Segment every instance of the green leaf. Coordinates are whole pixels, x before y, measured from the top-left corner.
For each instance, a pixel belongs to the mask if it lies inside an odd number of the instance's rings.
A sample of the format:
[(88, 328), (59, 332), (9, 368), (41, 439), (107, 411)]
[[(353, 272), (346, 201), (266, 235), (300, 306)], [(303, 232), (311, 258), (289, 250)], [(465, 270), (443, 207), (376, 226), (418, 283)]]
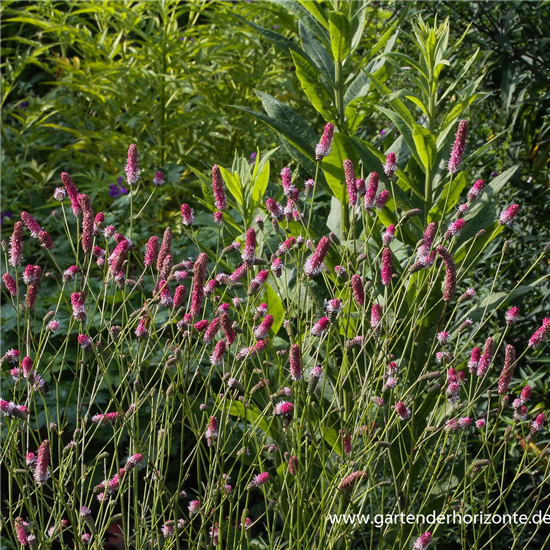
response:
[(275, 335), (277, 334), (283, 323), (284, 317), (284, 310), (282, 302), (277, 293), (273, 289), (269, 283), (267, 283), (265, 289), (264, 300), (268, 307), (268, 311), (273, 317), (272, 333)]
[(270, 427), (268, 423), (265, 419), (265, 414), (262, 414), (254, 405), (250, 404), (247, 409), (240, 401), (232, 401), (228, 413), (241, 419), (256, 427), (258, 427), (267, 434), (270, 435)]
[(445, 215), (447, 213), (452, 210), (457, 203), (467, 183), (467, 176), (466, 172), (460, 172), (456, 177), (445, 185), (439, 197), (435, 206), (430, 209), (429, 213), (428, 220), (436, 222), (442, 219)]
[(321, 114), (325, 121), (335, 121), (337, 116), (332, 106), (335, 103), (319, 79), (319, 70), (315, 67), (306, 59), (295, 52), (292, 52), (292, 57), (294, 61), (296, 72), (302, 88), (308, 98), (315, 109)]
[(299, 0), (299, 3), (324, 27), (328, 30), (328, 23), (324, 14), (319, 6), (317, 1), (311, 0)]
[(220, 171), (222, 175), (224, 181), (228, 189), (236, 201), (239, 206), (244, 207), (245, 205), (240, 177), (236, 174), (231, 172), (220, 166)]
[(322, 167), (327, 183), (335, 197), (343, 204), (347, 204), (348, 200), (343, 166), (343, 161), (347, 159), (351, 159), (357, 169), (358, 164), (356, 153), (348, 137), (340, 133), (334, 135), (331, 153), (322, 160)]
[(341, 213), (342, 215), (341, 205), (340, 201), (336, 197), (332, 196), (331, 199), (331, 207), (329, 215), (326, 223), (328, 228), (335, 234), (340, 238), (342, 238), (341, 223)]
[(428, 129), (415, 124), (412, 135), (416, 148), (417, 154), (420, 159), (424, 172), (431, 172), (434, 168), (437, 157), (437, 149), (435, 137), (433, 135)]
[(329, 14), (329, 27), (331, 46), (333, 56), (336, 62), (340, 63), (349, 55), (351, 46), (352, 35), (349, 21), (347, 16), (341, 12), (333, 12)]
[(309, 28), (300, 23), (299, 26), (300, 37), (302, 42), (302, 46), (305, 53), (311, 61), (328, 80), (330, 82), (334, 82), (334, 64), (332, 59), (321, 43), (313, 35)]

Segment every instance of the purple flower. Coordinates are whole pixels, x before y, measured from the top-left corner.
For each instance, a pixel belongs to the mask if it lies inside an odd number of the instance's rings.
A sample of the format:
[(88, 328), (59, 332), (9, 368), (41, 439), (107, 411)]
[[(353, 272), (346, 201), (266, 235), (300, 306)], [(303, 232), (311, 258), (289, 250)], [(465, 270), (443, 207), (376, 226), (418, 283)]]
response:
[(128, 190), (123, 186), (122, 186), (120, 182), (124, 179), (121, 177), (119, 177), (118, 180), (119, 183), (115, 184), (109, 185), (109, 196), (110, 196), (116, 199), (120, 197), (121, 195), (128, 194)]
[(14, 214), (10, 211), (3, 211), (0, 215), (0, 224), (2, 224), (3, 223), (5, 219), (12, 219), (13, 215)]
[(249, 161), (252, 165), (253, 164), (256, 162), (257, 152), (252, 152), (249, 157)]

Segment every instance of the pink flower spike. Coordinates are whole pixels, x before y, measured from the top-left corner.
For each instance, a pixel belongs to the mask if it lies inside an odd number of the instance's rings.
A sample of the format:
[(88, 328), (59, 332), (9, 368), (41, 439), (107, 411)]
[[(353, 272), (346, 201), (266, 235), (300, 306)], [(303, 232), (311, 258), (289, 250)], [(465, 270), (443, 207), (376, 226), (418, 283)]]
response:
[(479, 179), (480, 180), (476, 180), (471, 189), (468, 191), (467, 195), (467, 199), (469, 203), (473, 202), (475, 200), (480, 196), (485, 184), (483, 180)]
[(54, 248), (54, 244), (48, 232), (44, 231), (40, 231), (38, 239), (39, 238), (41, 245), (41, 247), (50, 250)]
[(61, 175), (61, 179), (71, 203), (73, 213), (77, 218), (81, 213), (81, 209), (80, 205), (78, 201), (78, 191), (71, 177), (68, 173), (64, 172)]
[(401, 420), (405, 421), (410, 419), (411, 417), (411, 412), (406, 406), (403, 402), (399, 401), (395, 406), (395, 410)]
[(245, 242), (245, 246), (241, 257), (244, 262), (250, 265), (254, 263), (255, 258), (256, 244), (256, 231), (251, 227), (246, 233)]
[(510, 225), (517, 214), (519, 210), (519, 204), (513, 204), (500, 214), (499, 219), (499, 225)]
[(138, 182), (140, 177), (140, 170), (138, 166), (138, 152), (136, 144), (130, 144), (128, 149), (127, 160), (125, 168), (126, 176), (128, 185), (132, 185)]
[(3, 273), (2, 278), (5, 286), (12, 296), (15, 296), (17, 293), (17, 285), (15, 280), (12, 275), (6, 272), (7, 273)]
[(13, 232), (10, 238), (9, 263), (11, 266), (16, 267), (20, 265), (22, 261), (23, 226), (22, 222), (19, 221), (14, 224)]
[(271, 315), (267, 315), (263, 320), (261, 324), (255, 327), (253, 331), (256, 339), (265, 339), (268, 335), (272, 327), (275, 318)]
[(50, 455), (50, 445), (49, 440), (44, 440), (41, 444), (39, 448), (38, 453), (37, 460), (34, 473), (34, 478), (36, 482), (39, 486), (47, 482), (50, 476), (49, 470), (48, 470)]
[(223, 212), (226, 208), (226, 197), (224, 188), (223, 181), (220, 169), (216, 164), (212, 168), (212, 186), (214, 198), (214, 205), (216, 209)]
[(462, 161), (462, 157), (465, 149), (467, 134), (468, 122), (465, 120), (460, 120), (454, 144), (452, 149), (451, 156), (448, 162), (448, 170), (450, 174), (455, 174), (458, 170), (459, 165)]
[(249, 490), (254, 488), (258, 488), (266, 484), (269, 480), (269, 474), (268, 472), (264, 472), (254, 476), (254, 477), (252, 481), (248, 484), (247, 489)]
[(351, 284), (352, 292), (354, 299), (359, 306), (365, 306), (365, 299), (364, 288), (363, 284), (362, 279), (358, 274), (354, 274), (351, 278)]
[(430, 545), (432, 541), (432, 536), (430, 532), (425, 532), (415, 541), (414, 546), (413, 545), (414, 550), (427, 550), (427, 549)]
[(388, 201), (390, 197), (390, 194), (388, 190), (383, 190), (381, 192), (376, 200), (376, 209), (380, 211), (384, 208)]
[(217, 423), (217, 419), (215, 416), (211, 416), (209, 420), (208, 426), (205, 433), (205, 438), (207, 442), (208, 447), (211, 447), (213, 445), (214, 441), (218, 436)]
[(485, 343), (484, 347), (483, 352), (480, 357), (477, 369), (477, 376), (481, 377), (485, 376), (490, 365), (493, 359), (494, 349), (494, 341), (492, 337), (488, 337)]
[(396, 227), (393, 224), (388, 226), (382, 236), (382, 240), (383, 246), (387, 247), (394, 240)]
[(155, 187), (159, 187), (163, 185), (165, 182), (164, 175), (162, 171), (157, 171), (153, 179), (153, 184)]
[(528, 346), (535, 349), (539, 347), (550, 335), (550, 318), (545, 318), (541, 327), (539, 327), (535, 333), (531, 337), (528, 342)]
[(289, 353), (290, 371), (292, 380), (297, 381), (302, 379), (301, 354), (300, 347), (296, 344), (291, 344)]
[(31, 236), (36, 239), (39, 235), (42, 230), (40, 226), (28, 212), (23, 211), (21, 214), (21, 220), (23, 221), (30, 232)]
[(515, 306), (511, 308), (510, 308), (506, 314), (505, 316), (506, 324), (509, 326), (516, 322), (517, 319), (519, 315), (519, 308)]
[(304, 265), (304, 273), (309, 277), (313, 277), (321, 273), (325, 267), (323, 261), (329, 250), (330, 246), (330, 240), (327, 236), (321, 238), (314, 253), (308, 257)]
[(372, 172), (369, 177), (366, 192), (364, 199), (364, 207), (367, 212), (372, 211), (376, 201), (376, 196), (378, 188), (379, 177), (377, 172)]
[(195, 316), (200, 314), (204, 298), (204, 290), (207, 268), (208, 256), (202, 251), (197, 259), (193, 267), (194, 274), (192, 292), (190, 313)]
[(284, 401), (276, 404), (273, 411), (273, 416), (282, 416), (288, 418), (292, 418), (294, 411), (294, 405), (290, 402)]
[(189, 226), (193, 224), (194, 220), (194, 211), (189, 205), (185, 203), (181, 205), (181, 209), (182, 223), (187, 226)]
[(315, 160), (320, 161), (324, 158), (330, 154), (332, 147), (332, 143), (334, 131), (334, 125), (331, 123), (326, 123), (320, 142), (316, 145), (315, 150)]
[(355, 207), (358, 199), (357, 195), (356, 182), (356, 177), (352, 160), (346, 159), (343, 163), (344, 172), (347, 190), (349, 203), (350, 207)]
[(312, 328), (311, 330), (311, 334), (316, 337), (319, 337), (323, 335), (328, 329), (330, 325), (330, 321), (328, 317), (321, 317), (315, 324)]
[(394, 175), (397, 168), (396, 161), (396, 154), (392, 152), (386, 156), (386, 162), (384, 166), (384, 173), (385, 173), (387, 177), (391, 179)]
[(456, 271), (456, 265), (451, 255), (445, 247), (440, 245), (435, 248), (438, 254), (442, 260), (445, 266), (445, 284), (443, 294), (443, 300), (448, 303), (453, 298), (456, 291), (457, 276)]
[(449, 224), (448, 228), (444, 235), (445, 240), (450, 238), (459, 236), (466, 224), (466, 220), (459, 218)]
[(217, 343), (211, 356), (210, 361), (212, 365), (217, 366), (221, 365), (226, 349), (226, 344), (224, 340), (222, 340)]
[(146, 250), (144, 259), (144, 263), (145, 267), (151, 267), (156, 262), (158, 255), (158, 247), (159, 239), (156, 235), (149, 238), (146, 246)]
[(383, 250), (382, 256), (381, 279), (382, 285), (387, 286), (391, 285), (392, 273), (392, 258), (391, 251), (387, 246)]

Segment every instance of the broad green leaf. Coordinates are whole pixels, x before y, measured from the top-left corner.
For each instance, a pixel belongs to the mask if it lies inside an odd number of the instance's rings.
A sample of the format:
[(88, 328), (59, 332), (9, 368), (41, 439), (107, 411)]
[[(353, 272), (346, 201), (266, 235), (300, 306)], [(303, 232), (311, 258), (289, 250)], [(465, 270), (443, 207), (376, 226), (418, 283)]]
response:
[(267, 434), (270, 435), (270, 427), (268, 423), (265, 419), (265, 414), (261, 413), (255, 406), (251, 404), (246, 408), (240, 401), (231, 401), (228, 413), (237, 417), (256, 427), (258, 427)]
[(319, 23), (328, 30), (329, 26), (326, 18), (322, 10), (317, 2), (313, 0), (299, 0), (299, 2)]
[(431, 172), (434, 168), (437, 156), (437, 150), (435, 137), (433, 135), (428, 129), (415, 124), (412, 135), (416, 147), (416, 151), (421, 161), (421, 165), (425, 172)]
[(328, 228), (335, 234), (340, 238), (342, 238), (341, 223), (342, 222), (341, 217), (342, 212), (341, 207), (341, 203), (334, 195), (331, 199), (331, 207), (329, 215), (326, 223)]
[(243, 195), (242, 186), (239, 176), (236, 174), (231, 172), (220, 166), (220, 170), (225, 184), (239, 206), (244, 207), (245, 203)]
[(337, 115), (332, 106), (334, 102), (321, 82), (319, 78), (319, 72), (307, 59), (293, 51), (292, 55), (296, 69), (296, 75), (297, 75), (303, 90), (313, 106), (322, 116), (325, 121), (335, 121)]
[(341, 12), (333, 12), (329, 14), (329, 25), (331, 48), (335, 61), (340, 63), (350, 54), (351, 42), (352, 38), (350, 24), (347, 16)]
[(264, 300), (268, 307), (268, 313), (273, 316), (274, 322), (273, 320), (272, 331), (273, 335), (277, 334), (283, 323), (284, 317), (284, 308), (281, 300), (278, 295), (273, 289), (269, 283), (265, 286)]
[(270, 165), (269, 160), (255, 179), (253, 188), (252, 193), (252, 199), (255, 204), (259, 203), (262, 199), (268, 185), (270, 173)]
[(353, 146), (348, 137), (340, 133), (334, 135), (331, 154), (322, 160), (322, 167), (327, 183), (335, 197), (343, 204), (348, 204), (348, 202), (343, 165), (344, 160), (349, 159), (353, 161), (356, 171), (358, 167), (357, 156)]
[(302, 46), (305, 53), (322, 74), (324, 74), (329, 82), (333, 83), (334, 79), (334, 64), (332, 59), (321, 43), (317, 40), (309, 29), (300, 22), (299, 27), (300, 37), (302, 42)]

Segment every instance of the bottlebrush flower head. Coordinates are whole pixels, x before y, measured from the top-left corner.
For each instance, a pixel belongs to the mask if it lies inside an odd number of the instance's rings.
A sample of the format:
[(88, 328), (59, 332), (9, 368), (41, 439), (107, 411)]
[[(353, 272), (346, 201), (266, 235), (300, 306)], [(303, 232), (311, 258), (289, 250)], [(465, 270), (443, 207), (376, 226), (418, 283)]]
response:
[(37, 238), (42, 230), (40, 226), (31, 215), (27, 212), (23, 211), (21, 214), (21, 219), (24, 223), (28, 229), (30, 233), (32, 238)]
[(364, 179), (362, 178), (357, 178), (355, 182), (355, 187), (358, 196), (362, 197), (365, 195), (366, 191), (366, 184)]
[(397, 168), (396, 161), (396, 154), (392, 152), (386, 156), (386, 161), (384, 167), (384, 172), (388, 178), (392, 178), (394, 175)]
[(97, 529), (93, 518), (91, 510), (87, 507), (85, 506), (81, 506), (80, 511), (80, 515), (88, 528), (92, 533), (92, 534), (96, 534)]
[(132, 185), (138, 182), (140, 177), (140, 170), (138, 166), (138, 152), (136, 144), (130, 144), (127, 155), (127, 161), (125, 167), (126, 178), (129, 185)]
[(212, 168), (212, 187), (214, 198), (214, 205), (217, 210), (222, 211), (226, 210), (226, 197), (221, 172), (218, 166), (214, 165)]
[(83, 334), (79, 334), (77, 338), (79, 345), (84, 349), (88, 349), (90, 348), (92, 343), (91, 339), (87, 336)]
[(47, 232), (43, 230), (39, 233), (39, 240), (41, 244), (41, 247), (50, 250), (54, 248), (54, 244), (48, 232)]
[(193, 315), (199, 315), (202, 308), (204, 297), (204, 290), (207, 268), (208, 256), (203, 252), (199, 254), (199, 255), (193, 267), (193, 273), (194, 271), (190, 313)]
[(445, 240), (450, 238), (459, 236), (466, 224), (466, 220), (459, 218), (449, 224), (448, 228), (444, 235)]
[(167, 281), (163, 279), (159, 279), (158, 285), (160, 296), (160, 306), (170, 308), (173, 306), (173, 301), (169, 287)]
[(0, 399), (0, 411), (7, 417), (12, 417), (21, 419), (25, 419), (29, 416), (29, 411), (27, 407), (20, 405), (15, 404), (14, 402), (10, 402)]
[(292, 418), (294, 411), (294, 406), (291, 402), (283, 401), (276, 404), (273, 411), (273, 416), (282, 416), (288, 418)]
[(465, 149), (467, 134), (468, 123), (466, 120), (462, 120), (459, 122), (458, 129), (456, 135), (454, 144), (451, 152), (451, 156), (448, 162), (448, 169), (449, 173), (454, 174), (458, 171), (458, 167), (462, 161), (462, 157)]
[(430, 532), (425, 532), (415, 541), (414, 546), (413, 545), (414, 550), (427, 550), (427, 549), (430, 545), (432, 541), (432, 536)]
[(304, 192), (306, 197), (308, 197), (313, 189), (315, 185), (315, 181), (314, 180), (310, 178), (311, 179), (306, 180), (304, 184)]
[(25, 305), (28, 310), (32, 310), (36, 302), (39, 286), (39, 281), (29, 284), (25, 298)]
[(219, 317), (215, 317), (210, 323), (207, 328), (203, 336), (203, 341), (207, 344), (211, 343), (218, 332), (220, 328), (220, 322)]
[(141, 338), (147, 337), (149, 333), (150, 317), (148, 313), (140, 318), (137, 326), (135, 332), (136, 337)]
[(391, 251), (387, 246), (383, 250), (382, 256), (381, 277), (381, 281), (384, 286), (388, 286), (391, 284), (392, 274), (392, 258)]
[(157, 171), (153, 179), (153, 184), (155, 187), (159, 187), (163, 185), (165, 182), (164, 175), (162, 171)]
[(488, 337), (486, 340), (478, 365), (477, 370), (477, 376), (481, 377), (485, 376), (490, 365), (493, 359), (494, 351), (494, 341), (492, 337)]
[(499, 219), (499, 225), (510, 225), (517, 214), (519, 210), (519, 204), (512, 204), (504, 211), (500, 214)]
[(199, 513), (201, 508), (201, 505), (199, 500), (193, 500), (189, 503), (188, 507), (189, 515), (193, 516)]
[(258, 274), (250, 283), (247, 292), (248, 295), (253, 295), (257, 293), (263, 286), (267, 280), (269, 276), (269, 270), (261, 270)]
[(22, 359), (21, 364), (21, 371), (24, 379), (29, 379), (33, 373), (33, 362), (31, 358), (27, 356)]
[(167, 255), (171, 254), (171, 246), (173, 238), (173, 233), (169, 226), (164, 231), (162, 242), (159, 253), (157, 257), (157, 271), (160, 272), (162, 271), (165, 259)]
[(129, 457), (124, 466), (124, 472), (128, 472), (133, 469), (140, 464), (143, 459), (143, 455), (139, 453), (137, 453)]
[(293, 344), (290, 346), (289, 355), (290, 371), (292, 380), (297, 381), (302, 379), (301, 354), (300, 348), (297, 344)]
[(356, 177), (352, 160), (346, 159), (343, 163), (344, 172), (347, 190), (349, 203), (350, 207), (355, 207), (358, 199), (356, 185)]
[(330, 245), (330, 241), (328, 237), (324, 236), (320, 240), (314, 253), (308, 257), (304, 265), (304, 273), (309, 277), (313, 277), (322, 272), (325, 267), (323, 261), (329, 251)]
[(531, 425), (531, 434), (534, 434), (543, 430), (546, 423), (546, 415), (542, 413), (539, 413)]
[(189, 226), (193, 224), (195, 218), (194, 217), (194, 211), (188, 204), (184, 203), (183, 205), (182, 203), (180, 210), (181, 210), (182, 222), (184, 225)]
[(470, 373), (472, 373), (476, 372), (478, 367), (480, 358), (482, 353), (480, 348), (476, 346), (472, 349), (470, 359), (468, 363), (468, 368)]
[(229, 346), (233, 344), (236, 339), (237, 335), (235, 331), (232, 326), (232, 322), (230, 318), (226, 312), (222, 312), (220, 316), (221, 325), (225, 335), (226, 339), (226, 344)]
[(14, 267), (16, 267), (20, 265), (22, 261), (23, 226), (23, 223), (18, 221), (14, 225), (13, 232), (10, 238), (9, 260), (9, 264)]
[(307, 390), (308, 394), (312, 394), (316, 391), (319, 381), (323, 374), (322, 368), (319, 364), (310, 370), (308, 386)]
[(469, 300), (473, 299), (476, 295), (476, 290), (472, 288), (468, 288), (458, 299), (458, 303), (462, 303)]
[(357, 485), (358, 485), (361, 480), (367, 477), (367, 473), (363, 471), (357, 471), (344, 478), (341, 482), (339, 486), (339, 491), (343, 493), (347, 492), (353, 489)]
[(124, 240), (118, 243), (110, 257), (107, 260), (110, 265), (110, 275), (113, 279), (119, 274), (125, 261), (127, 256), (127, 252), (129, 248), (129, 242), (126, 240)]
[(24, 284), (29, 285), (38, 281), (41, 275), (42, 271), (40, 266), (31, 265), (27, 265), (22, 276)]
[(388, 190), (383, 190), (379, 195), (376, 200), (376, 209), (380, 211), (384, 208), (388, 201), (390, 197), (390, 194)]
[(370, 323), (371, 327), (378, 335), (381, 328), (382, 314), (382, 308), (379, 303), (374, 303), (371, 309), (371, 314)]
[(214, 441), (218, 436), (217, 423), (217, 419), (215, 416), (211, 416), (209, 420), (208, 426), (205, 433), (205, 438), (207, 442), (208, 447), (211, 447), (213, 445)]
[(411, 417), (411, 412), (402, 401), (399, 402), (395, 404), (395, 410), (400, 419), (404, 421), (409, 420)]
[(12, 364), (17, 364), (19, 360), (19, 351), (15, 349), (11, 349), (6, 352), (2, 358), (2, 363), (5, 362)]
[(50, 455), (50, 445), (49, 440), (44, 440), (41, 444), (39, 448), (38, 453), (37, 460), (34, 472), (34, 478), (36, 482), (39, 486), (47, 482), (50, 476), (49, 470), (48, 470)]
[(15, 280), (12, 275), (6, 272), (2, 276), (3, 281), (5, 286), (12, 296), (15, 296), (17, 293), (17, 284)]
[(511, 345), (507, 345), (505, 349), (505, 360), (504, 364), (498, 383), (498, 392), (500, 395), (505, 394), (508, 390), (509, 385), (511, 381), (513, 374), (514, 365), (516, 360), (516, 355), (515, 348)]
[(378, 189), (379, 177), (377, 172), (372, 172), (369, 176), (367, 187), (364, 199), (364, 206), (365, 210), (369, 212), (372, 211), (376, 201), (376, 196)]
[(18, 541), (21, 546), (25, 547), (29, 546), (29, 535), (27, 531), (31, 530), (30, 529), (30, 522), (24, 521), (21, 517), (17, 517), (14, 522), (15, 526), (16, 537)]
[(149, 238), (146, 246), (146, 250), (144, 259), (144, 263), (145, 267), (150, 267), (156, 262), (158, 255), (158, 247), (159, 239), (156, 235)]
[(354, 274), (351, 278), (351, 286), (352, 292), (354, 299), (358, 305), (363, 306), (365, 305), (365, 299), (364, 288), (362, 278), (358, 274)]
[(467, 199), (469, 203), (473, 202), (475, 200), (480, 196), (485, 184), (483, 180), (479, 179), (473, 184), (472, 188), (468, 191), (467, 195)]
[(284, 215), (284, 211), (281, 205), (271, 198), (266, 199), (266, 209), (270, 214), (272, 218), (278, 220), (282, 220)]
[(516, 322), (520, 312), (518, 307), (514, 306), (515, 307), (510, 308), (506, 314), (505, 316), (505, 320), (507, 325), (511, 325)]
[(211, 364), (218, 367), (222, 363), (226, 348), (226, 344), (224, 340), (220, 340), (216, 345), (210, 359)]
[(278, 278), (281, 277), (285, 267), (281, 259), (276, 257), (272, 260), (271, 266), (271, 270), (274, 276)]
[(117, 412), (113, 412), (111, 413), (97, 414), (92, 416), (91, 420), (95, 423), (101, 425), (106, 424), (115, 425), (120, 419), (122, 415)]
[(343, 280), (347, 280), (349, 276), (347, 270), (342, 266), (338, 265), (334, 267), (334, 271), (335, 273), (338, 277), (339, 278)]
[(248, 490), (255, 488), (258, 488), (266, 484), (269, 480), (269, 474), (268, 472), (264, 472), (254, 476), (254, 477), (247, 487)]
[(532, 335), (528, 342), (528, 346), (535, 349), (539, 347), (550, 335), (550, 318), (544, 318), (543, 321), (542, 326), (538, 328), (536, 332)]
[(246, 263), (252, 265), (255, 259), (256, 245), (256, 231), (251, 227), (246, 233), (244, 250), (241, 256), (242, 260)]
[(284, 167), (281, 172), (281, 174), (283, 189), (285, 195), (289, 200), (294, 202), (298, 200), (298, 191), (292, 183), (292, 175), (291, 171), (289, 167)]
[(90, 198), (87, 194), (79, 194), (77, 198), (83, 214), (82, 223), (82, 232), (81, 243), (84, 254), (88, 254), (92, 252), (93, 246), (94, 224), (94, 216)]
[(73, 213), (77, 218), (81, 213), (81, 209), (80, 205), (78, 201), (78, 191), (71, 177), (68, 173), (64, 172), (61, 175), (61, 179), (71, 203)]
[(324, 128), (323, 134), (320, 141), (316, 146), (315, 151), (315, 157), (316, 161), (320, 161), (324, 158), (330, 154), (332, 147), (332, 143), (334, 132), (334, 125), (331, 123), (327, 123)]
[(387, 227), (382, 236), (382, 240), (383, 246), (387, 247), (394, 240), (395, 234), (395, 229), (396, 231), (395, 225), (392, 224)]
[(456, 266), (454, 260), (451, 255), (445, 247), (440, 245), (436, 247), (437, 253), (442, 260), (445, 266), (445, 284), (443, 294), (443, 300), (448, 303), (453, 297), (456, 291), (457, 276), (456, 271)]
[(522, 390), (520, 394), (520, 398), (521, 404), (524, 404), (528, 402), (531, 396), (532, 391), (530, 386), (526, 385)]
[(442, 331), (437, 334), (437, 336), (438, 342), (442, 345), (446, 344), (448, 343), (450, 339), (450, 335), (449, 333), (445, 331)]
[(63, 188), (57, 187), (54, 191), (53, 195), (54, 199), (60, 202), (63, 202), (67, 196), (67, 191)]
[(86, 296), (86, 292), (75, 292), (71, 294), (71, 301), (73, 313), (73, 317), (78, 321), (84, 323), (87, 318), (87, 314), (85, 306)]
[(330, 325), (330, 321), (328, 317), (321, 317), (315, 324), (312, 328), (311, 330), (311, 334), (316, 337), (319, 337), (323, 335), (328, 329)]
[(275, 318), (271, 315), (267, 315), (263, 320), (261, 324), (255, 327), (253, 331), (255, 338), (260, 339), (265, 339), (268, 335), (272, 327)]

